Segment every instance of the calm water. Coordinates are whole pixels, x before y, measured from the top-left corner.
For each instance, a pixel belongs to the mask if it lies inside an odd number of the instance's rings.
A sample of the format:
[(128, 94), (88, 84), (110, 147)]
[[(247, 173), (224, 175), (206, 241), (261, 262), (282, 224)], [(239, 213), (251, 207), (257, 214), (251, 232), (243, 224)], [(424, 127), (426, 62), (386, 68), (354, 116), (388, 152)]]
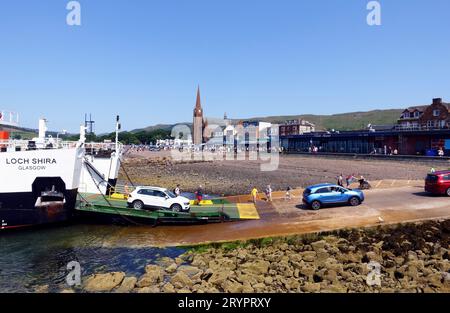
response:
[[(127, 227), (110, 225), (68, 225), (48, 228), (6, 233), (0, 234), (0, 292), (33, 292), (38, 285), (49, 285), (49, 290), (56, 292), (67, 287), (64, 279), (68, 273), (67, 264), (72, 261), (78, 261), (82, 268), (82, 277), (97, 272), (122, 271), (129, 275), (137, 276), (143, 274), (145, 266), (160, 257), (166, 256), (175, 257), (183, 253), (184, 249), (176, 248), (135, 247), (128, 244), (127, 238), (121, 238)], [(117, 240), (118, 236), (122, 240)]]

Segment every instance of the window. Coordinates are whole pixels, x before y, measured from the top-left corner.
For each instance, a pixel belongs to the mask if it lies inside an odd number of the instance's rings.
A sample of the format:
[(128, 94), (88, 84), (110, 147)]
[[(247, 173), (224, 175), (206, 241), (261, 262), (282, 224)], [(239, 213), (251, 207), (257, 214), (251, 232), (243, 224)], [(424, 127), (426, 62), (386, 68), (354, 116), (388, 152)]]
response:
[(440, 110), (436, 109), (434, 110), (433, 111), (433, 115), (434, 117), (438, 117), (440, 114)]
[(157, 197), (165, 198), (167, 196), (164, 192), (155, 190), (154, 192), (153, 190), (153, 195)]
[(147, 189), (142, 189), (138, 191), (138, 195), (139, 194), (150, 196), (153, 196), (154, 194), (153, 195), (153, 190)]
[(315, 194), (329, 193), (330, 192), (330, 188), (326, 187), (325, 188), (321, 188), (316, 191)]
[(414, 116), (415, 118), (419, 118), (420, 114), (419, 110), (418, 112), (417, 110), (415, 113), (414, 111)]
[(444, 175), (443, 178), (444, 181), (450, 181), (450, 174), (446, 175)]

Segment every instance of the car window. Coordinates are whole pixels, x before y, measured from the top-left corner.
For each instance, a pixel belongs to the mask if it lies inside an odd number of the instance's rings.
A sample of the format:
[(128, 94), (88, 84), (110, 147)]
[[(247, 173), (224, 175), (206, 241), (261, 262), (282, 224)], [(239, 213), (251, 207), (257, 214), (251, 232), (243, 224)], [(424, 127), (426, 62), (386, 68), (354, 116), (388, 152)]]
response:
[(444, 175), (443, 178), (444, 181), (450, 181), (450, 174), (446, 175)]
[(154, 196), (159, 197), (165, 198), (166, 196), (166, 194), (164, 192), (155, 190), (154, 192), (153, 190)]
[(438, 181), (438, 177), (439, 176), (430, 174), (428, 175), (427, 176), (426, 180), (432, 183), (434, 183)]
[(172, 191), (166, 190), (165, 192), (168, 196), (172, 198), (176, 198), (177, 197)]
[(143, 195), (153, 195), (151, 190), (145, 189), (141, 189), (136, 193)]
[(323, 187), (325, 188), (321, 188), (316, 191), (315, 194), (329, 193), (330, 192), (330, 188), (328, 187)]

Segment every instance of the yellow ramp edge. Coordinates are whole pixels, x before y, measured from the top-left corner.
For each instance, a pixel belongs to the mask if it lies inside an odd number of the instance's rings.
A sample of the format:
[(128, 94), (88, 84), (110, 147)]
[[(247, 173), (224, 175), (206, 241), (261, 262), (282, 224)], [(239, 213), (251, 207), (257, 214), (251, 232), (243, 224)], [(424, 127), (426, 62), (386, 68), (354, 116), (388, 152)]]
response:
[(239, 214), (240, 219), (260, 219), (260, 217), (254, 204), (243, 203), (239, 203), (238, 202), (237, 207)]
[[(198, 203), (198, 205), (213, 205), (213, 201), (211, 200), (204, 200), (200, 201), (200, 203)], [(197, 203), (197, 200), (190, 200), (190, 205), (196, 205)]]

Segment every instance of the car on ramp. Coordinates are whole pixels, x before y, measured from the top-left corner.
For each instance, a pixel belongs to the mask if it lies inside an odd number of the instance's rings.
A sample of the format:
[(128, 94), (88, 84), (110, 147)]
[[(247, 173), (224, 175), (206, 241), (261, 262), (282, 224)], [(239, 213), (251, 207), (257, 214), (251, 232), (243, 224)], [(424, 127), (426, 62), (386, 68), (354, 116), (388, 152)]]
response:
[(347, 204), (353, 206), (357, 206), (361, 204), (364, 200), (364, 194), (361, 190), (357, 189), (350, 189), (342, 187), (338, 185), (332, 184), (318, 184), (306, 188), (303, 193), (303, 203), (309, 207), (314, 210), (318, 210), (323, 207), (327, 206), (340, 205)]

